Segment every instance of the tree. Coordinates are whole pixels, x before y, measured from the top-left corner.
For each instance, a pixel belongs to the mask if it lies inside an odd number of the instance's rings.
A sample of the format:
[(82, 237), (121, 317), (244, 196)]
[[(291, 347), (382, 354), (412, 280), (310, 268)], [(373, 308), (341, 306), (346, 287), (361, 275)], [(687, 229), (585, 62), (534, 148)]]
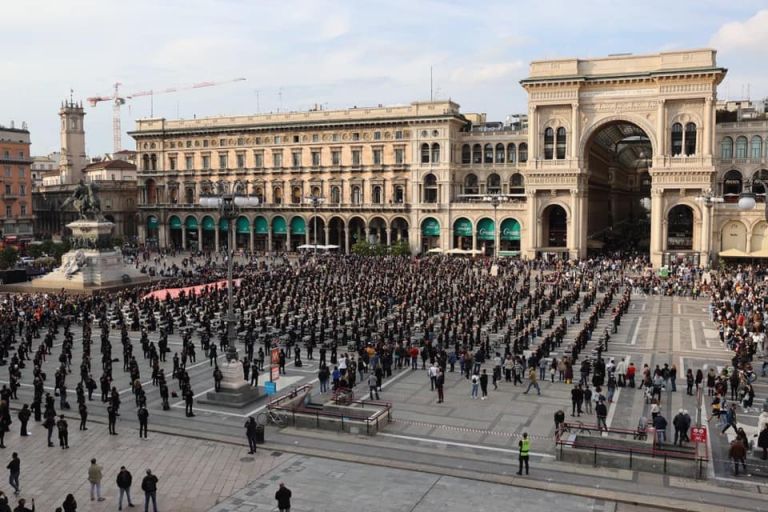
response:
[(359, 240), (353, 244), (351, 248), (351, 252), (356, 255), (363, 256), (369, 256), (373, 255), (373, 248), (369, 242), (365, 240)]
[(0, 253), (0, 269), (6, 269), (13, 268), (17, 261), (18, 257), (18, 253), (16, 249), (12, 247), (8, 246), (3, 249)]
[(400, 240), (393, 245), (392, 244), (391, 250), (391, 254), (395, 256), (410, 256), (411, 252), (409, 243), (405, 240)]

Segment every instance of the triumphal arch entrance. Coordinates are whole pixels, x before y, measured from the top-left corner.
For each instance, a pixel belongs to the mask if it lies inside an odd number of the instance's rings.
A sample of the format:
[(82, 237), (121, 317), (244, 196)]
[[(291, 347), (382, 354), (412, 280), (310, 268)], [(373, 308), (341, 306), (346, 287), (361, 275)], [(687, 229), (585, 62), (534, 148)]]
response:
[(529, 158), (526, 178), (529, 222), (527, 251), (529, 258), (544, 253), (583, 258), (593, 251), (635, 250), (649, 254), (654, 265), (682, 259), (698, 264), (709, 255), (711, 212), (695, 198), (713, 187), (715, 169), (713, 157), (716, 89), (727, 71), (717, 66), (715, 50), (708, 49), (644, 55), (618, 55), (594, 59), (564, 59), (532, 62), (529, 77), (521, 81), (529, 96)]

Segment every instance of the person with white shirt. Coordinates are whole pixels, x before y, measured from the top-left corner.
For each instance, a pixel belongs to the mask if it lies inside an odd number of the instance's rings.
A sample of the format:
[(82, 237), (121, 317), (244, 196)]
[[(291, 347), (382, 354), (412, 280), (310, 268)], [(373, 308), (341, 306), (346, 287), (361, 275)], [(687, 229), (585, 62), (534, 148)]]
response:
[(432, 363), (428, 370), (428, 374), (430, 381), (431, 386), (431, 390), (433, 391), (435, 390), (436, 380), (438, 374), (438, 370), (435, 364), (436, 363)]

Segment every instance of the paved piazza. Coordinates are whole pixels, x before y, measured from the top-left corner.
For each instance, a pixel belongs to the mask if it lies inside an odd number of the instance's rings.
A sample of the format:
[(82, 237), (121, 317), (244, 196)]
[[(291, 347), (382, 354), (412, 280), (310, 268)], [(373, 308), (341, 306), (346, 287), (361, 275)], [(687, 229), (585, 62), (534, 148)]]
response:
[[(665, 506), (681, 510), (768, 510), (761, 493), (768, 492), (764, 479), (753, 476), (734, 478), (727, 466), (727, 443), (714, 431), (710, 436), (713, 459), (706, 480), (698, 481), (664, 475), (565, 463), (555, 460), (553, 413), (560, 408), (570, 413), (570, 385), (542, 381), (540, 396), (502, 381), (496, 391), (489, 382), (489, 400), (471, 400), (469, 382), (457, 372), (446, 374), (445, 403), (438, 404), (425, 370), (397, 370), (383, 383), (382, 398), (393, 403), (394, 421), (376, 436), (267, 426), (266, 441), (255, 456), (248, 456), (243, 425), (246, 418), (266, 407), (263, 400), (242, 411), (207, 405), (195, 408), (196, 418), (185, 418), (183, 401), (173, 398), (171, 411), (161, 411), (158, 389), (152, 385), (146, 361), (141, 357), (138, 331), (129, 333), (136, 347), (150, 411), (149, 439), (140, 441), (133, 397), (121, 363), (114, 365), (115, 382), (122, 400), (116, 436), (107, 435), (106, 414), (98, 389), (89, 405), (89, 431), (79, 433), (76, 410), (68, 410), (71, 451), (45, 447), (45, 429), (31, 421), (32, 437), (20, 439), (15, 409), (32, 400), (31, 371), (26, 369), (18, 400), (11, 401), (14, 422), (6, 439), (5, 456), (17, 450), (22, 458), (21, 496), (35, 496), (39, 510), (52, 510), (68, 492), (74, 493), (83, 510), (107, 510), (114, 506), (89, 502), (86, 477), (89, 458), (96, 457), (104, 466), (104, 493), (113, 505), (117, 494), (114, 481), (118, 466), (125, 465), (134, 473), (134, 500), (141, 503), (140, 480), (145, 468), (152, 468), (160, 479), (158, 495), (162, 510), (195, 511), (273, 510), (277, 482), (285, 481), (295, 495), (294, 511), (331, 510), (336, 500), (360, 503), (368, 510), (495, 510), (513, 498), (527, 510), (655, 510)], [(628, 358), (639, 368), (675, 362), (682, 377), (686, 368), (727, 365), (730, 357), (708, 316), (708, 299), (649, 296), (634, 292), (629, 309), (603, 357)], [(608, 426), (635, 428), (640, 416), (650, 416), (642, 392), (620, 387), (608, 412)], [(212, 369), (198, 349), (198, 360), (187, 367), (196, 397), (213, 388)], [(685, 395), (684, 378), (678, 377), (678, 392), (663, 394), (662, 413), (671, 420), (678, 409), (698, 410), (694, 398)], [(318, 393), (316, 360), (297, 369), (289, 359), (283, 389), (309, 382)], [(517, 443), (522, 431), (531, 434), (531, 475), (517, 477)], [(80, 327), (73, 327), (75, 342), (69, 399), (75, 408), (74, 386), (81, 354)], [(45, 389), (50, 390), (62, 339), (60, 333), (43, 369), (49, 376)], [(764, 377), (755, 382), (756, 404), (761, 407), (767, 386)], [(756, 427), (757, 414), (739, 414), (739, 423)], [(182, 345), (178, 332), (168, 338), (173, 352)], [(120, 347), (120, 331), (111, 330), (112, 346)], [(360, 398), (367, 394), (367, 385), (359, 384), (355, 391)], [(608, 325), (610, 314), (599, 321), (596, 333)], [(99, 330), (94, 328), (94, 354), (98, 353)], [(170, 376), (172, 357), (161, 365)], [(573, 336), (579, 324), (570, 326), (565, 339)], [(168, 379), (172, 391), (178, 391), (177, 383)], [(574, 315), (574, 306), (565, 313), (566, 319)], [(595, 423), (594, 417), (580, 418), (586, 423)]]

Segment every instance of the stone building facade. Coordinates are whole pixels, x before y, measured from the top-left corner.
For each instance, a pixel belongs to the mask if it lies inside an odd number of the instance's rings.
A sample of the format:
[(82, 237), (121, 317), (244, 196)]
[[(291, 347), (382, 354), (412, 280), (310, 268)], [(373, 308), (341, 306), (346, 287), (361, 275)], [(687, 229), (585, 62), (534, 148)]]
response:
[(13, 127), (9, 128), (0, 127), (0, 183), (0, 229), (4, 240), (13, 242), (18, 241), (31, 240), (33, 232), (32, 191), (32, 181), (30, 169), (32, 162), (30, 154), (30, 133), (25, 126), (21, 129)]
[[(531, 257), (542, 255), (582, 257), (606, 244), (627, 226), (647, 226), (642, 243), (656, 265), (682, 258), (701, 265), (736, 245), (747, 255), (763, 244), (762, 210), (740, 211), (730, 200), (714, 205), (701, 199), (708, 193), (733, 195), (766, 161), (766, 120), (716, 125), (716, 90), (727, 71), (716, 64), (716, 51), (709, 49), (587, 59), (535, 61), (522, 84), (528, 95), (527, 124), (486, 123), (483, 115), (464, 113), (451, 101), (419, 102), (401, 106), (222, 117), (188, 120), (140, 119), (131, 135), (136, 142), (139, 189), (139, 239), (156, 239), (159, 244), (216, 250), (229, 245), (256, 250), (282, 250), (308, 244), (336, 245), (345, 252), (358, 240), (387, 244), (406, 239), (414, 252), (470, 252)], [(260, 206), (244, 209), (231, 228), (214, 211), (200, 207), (199, 200), (215, 181), (237, 182), (244, 192), (260, 199)], [(733, 139), (733, 156), (724, 159), (723, 137)], [(743, 138), (747, 138), (746, 155), (742, 158)]]

